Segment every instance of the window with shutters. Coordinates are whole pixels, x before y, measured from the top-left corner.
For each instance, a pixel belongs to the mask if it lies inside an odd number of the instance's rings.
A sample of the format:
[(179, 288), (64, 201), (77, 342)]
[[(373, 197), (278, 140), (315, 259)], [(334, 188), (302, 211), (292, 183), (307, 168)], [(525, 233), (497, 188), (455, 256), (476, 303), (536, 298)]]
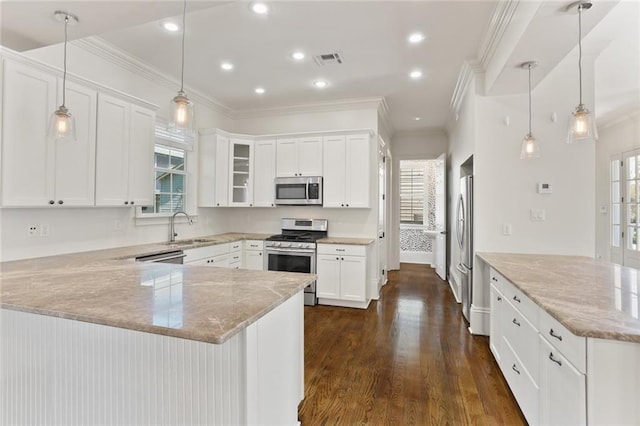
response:
[(186, 154), (184, 150), (156, 144), (154, 152), (155, 172), (155, 196), (154, 205), (142, 207), (142, 214), (151, 214), (158, 213), (162, 214), (173, 213), (185, 210), (186, 184)]
[(413, 160), (402, 160), (400, 163), (400, 222), (404, 224), (412, 224), (423, 225), (425, 214), (425, 181), (426, 161), (422, 160), (417, 161)]

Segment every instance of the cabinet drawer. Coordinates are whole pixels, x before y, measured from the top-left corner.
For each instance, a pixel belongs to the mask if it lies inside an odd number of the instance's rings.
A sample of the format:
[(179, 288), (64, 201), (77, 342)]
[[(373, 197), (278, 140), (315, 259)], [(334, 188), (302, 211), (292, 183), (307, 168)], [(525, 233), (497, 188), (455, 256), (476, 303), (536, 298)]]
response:
[(506, 280), (504, 277), (492, 268), (490, 268), (490, 284), (495, 287), (498, 292), (502, 293), (503, 291), (503, 284)]
[(508, 301), (502, 304), (503, 311), (502, 318), (502, 330), (504, 337), (529, 373), (536, 384), (538, 383), (538, 373), (539, 369), (538, 352), (538, 330)]
[(586, 373), (586, 338), (575, 335), (568, 330), (554, 318), (546, 312), (542, 311), (539, 318), (540, 334), (568, 359), (581, 373)]
[(258, 240), (245, 240), (244, 242), (244, 246), (245, 250), (251, 250), (262, 251), (264, 248), (264, 241)]
[(338, 255), (361, 256), (366, 256), (366, 246), (362, 245), (355, 245), (333, 244), (317, 244), (317, 250), (318, 254)]
[(503, 294), (506, 300), (507, 300), (526, 317), (535, 328), (538, 328), (538, 317), (540, 309), (537, 305), (522, 292), (511, 283), (505, 279), (503, 282)]
[[(532, 425), (538, 424), (539, 408), (539, 389), (522, 365), (520, 359), (516, 356), (506, 339), (503, 346), (503, 351), (502, 358), (503, 362), (501, 366), (504, 375), (514, 396), (516, 399), (528, 423)], [(538, 353), (536, 351), (536, 358)]]
[(239, 241), (235, 242), (229, 243), (229, 252), (234, 252), (243, 250), (242, 249), (242, 241)]
[(230, 261), (233, 259), (230, 259), (229, 268), (232, 269), (240, 269), (241, 265), (241, 262), (239, 261)]
[(241, 261), (241, 252), (233, 252), (229, 254), (229, 260), (230, 264), (238, 263), (238, 265)]
[(184, 250), (185, 257), (184, 259), (184, 263), (188, 263), (199, 260), (205, 258), (218, 256), (224, 254), (228, 254), (229, 250), (229, 244), (221, 244), (202, 247), (192, 249)]

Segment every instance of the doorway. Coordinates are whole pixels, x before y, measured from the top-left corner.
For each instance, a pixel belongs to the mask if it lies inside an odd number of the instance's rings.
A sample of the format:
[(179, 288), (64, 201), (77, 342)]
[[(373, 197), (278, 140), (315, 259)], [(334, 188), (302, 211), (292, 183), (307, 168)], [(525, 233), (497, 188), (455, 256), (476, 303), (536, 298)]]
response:
[(619, 264), (636, 268), (640, 268), (640, 148), (614, 156), (610, 161), (611, 219), (610, 227), (611, 261)]
[(435, 267), (440, 255), (436, 249), (438, 240), (445, 240), (437, 237), (444, 231), (442, 220), (446, 215), (444, 211), (444, 204), (441, 199), (446, 192), (444, 185), (444, 168), (443, 158), (434, 159), (422, 159), (400, 160), (399, 165), (400, 189), (399, 193), (400, 207), (400, 231), (399, 235), (400, 257), (400, 262), (409, 263), (428, 264)]

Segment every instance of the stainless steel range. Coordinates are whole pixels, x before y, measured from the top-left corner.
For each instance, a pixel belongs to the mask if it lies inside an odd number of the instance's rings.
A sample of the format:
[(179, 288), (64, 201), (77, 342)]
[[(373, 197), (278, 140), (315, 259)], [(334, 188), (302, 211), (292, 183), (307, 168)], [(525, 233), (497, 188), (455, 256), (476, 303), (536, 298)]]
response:
[[(328, 221), (324, 219), (306, 219), (284, 218), (282, 222), (282, 234), (271, 236), (265, 240), (265, 270), (309, 273), (316, 274), (316, 240), (327, 237), (328, 233)], [(316, 305), (316, 281), (304, 289), (304, 303), (311, 306)]]

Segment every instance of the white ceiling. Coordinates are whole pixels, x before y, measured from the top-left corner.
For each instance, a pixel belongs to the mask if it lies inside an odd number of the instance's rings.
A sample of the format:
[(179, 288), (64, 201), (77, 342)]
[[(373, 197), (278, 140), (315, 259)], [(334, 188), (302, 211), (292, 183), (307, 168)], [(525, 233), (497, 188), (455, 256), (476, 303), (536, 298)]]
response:
[[(214, 99), (237, 113), (372, 98), (385, 98), (393, 128), (397, 131), (412, 131), (424, 128), (444, 128), (450, 112), (451, 100), (464, 60), (475, 60), (485, 53), (497, 24), (494, 12), (505, 5), (504, 1), (469, 0), (363, 1), (270, 1), (271, 12), (267, 17), (252, 14), (247, 1), (188, 0), (185, 86)], [(181, 18), (182, 1), (169, 0), (57, 1), (27, 1), (1, 0), (1, 44), (20, 51), (61, 42), (62, 26), (53, 19), (53, 11), (62, 9), (78, 15), (81, 23), (69, 29), (72, 40), (93, 35), (179, 81), (180, 73), (180, 33), (169, 34), (160, 27), (160, 22), (169, 17)], [(542, 61), (535, 78), (539, 82), (575, 45), (575, 18), (563, 10), (569, 2), (532, 0), (515, 3), (512, 25), (502, 37), (517, 39), (510, 47), (493, 55), (504, 59), (488, 89), (492, 95), (524, 90), (519, 62), (534, 59)], [(585, 33), (599, 34), (600, 51), (613, 35), (628, 41), (619, 43), (618, 52), (609, 53), (614, 58), (631, 45), (640, 28), (636, 0), (625, 2), (626, 12), (608, 13), (618, 1), (599, 0), (585, 16)], [(319, 67), (311, 56), (340, 51), (344, 64)], [(633, 70), (640, 71), (638, 49), (634, 53), (625, 55), (625, 78), (633, 81)], [(606, 90), (607, 81), (597, 81), (609, 104), (615, 104), (615, 92), (621, 84)], [(409, 45), (406, 37), (415, 30), (424, 32), (428, 39), (420, 45)], [(606, 75), (616, 69), (616, 59), (600, 61), (599, 70)], [(287, 56), (295, 49), (303, 49), (308, 58), (297, 64)], [(312, 88), (311, 81), (325, 78), (331, 85), (322, 91)], [(422, 69), (425, 77), (412, 81), (407, 74), (413, 69)], [(219, 68), (222, 61), (232, 62), (236, 67), (230, 73)], [(598, 31), (596, 24), (608, 15), (613, 22)], [(265, 87), (264, 96), (253, 93), (256, 86)], [(624, 38), (619, 30), (627, 27)]]

